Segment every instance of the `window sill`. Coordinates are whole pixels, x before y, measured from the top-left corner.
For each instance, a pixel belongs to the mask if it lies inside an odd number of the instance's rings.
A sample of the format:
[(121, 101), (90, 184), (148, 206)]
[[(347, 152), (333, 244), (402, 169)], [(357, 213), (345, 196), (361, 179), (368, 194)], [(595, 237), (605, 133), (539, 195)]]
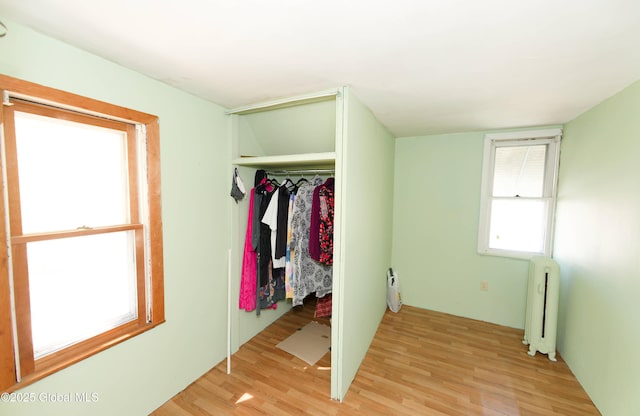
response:
[(4, 391), (9, 393), (21, 389), (58, 371), (103, 351), (122, 342), (148, 331), (165, 322), (163, 319), (162, 321), (148, 324), (141, 326), (136, 322), (130, 322), (122, 325), (108, 332), (66, 348), (59, 352), (44, 357), (36, 361), (36, 367), (34, 372), (22, 378), (21, 381), (9, 387)]
[(532, 257), (539, 256), (548, 256), (548, 254), (536, 252), (526, 252), (505, 250), (493, 249), (489, 249), (483, 250), (479, 249), (477, 254), (488, 256), (500, 257), (524, 260), (529, 261)]

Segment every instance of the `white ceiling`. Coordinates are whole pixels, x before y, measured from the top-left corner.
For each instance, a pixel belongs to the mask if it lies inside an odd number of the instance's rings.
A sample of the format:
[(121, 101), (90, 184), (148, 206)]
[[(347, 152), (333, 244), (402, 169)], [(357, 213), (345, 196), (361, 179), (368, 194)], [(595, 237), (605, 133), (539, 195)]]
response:
[(0, 0), (0, 15), (98, 55), (229, 108), (348, 84), (389, 130), (398, 137), (438, 133), (564, 123), (640, 78), (640, 0), (225, 0)]

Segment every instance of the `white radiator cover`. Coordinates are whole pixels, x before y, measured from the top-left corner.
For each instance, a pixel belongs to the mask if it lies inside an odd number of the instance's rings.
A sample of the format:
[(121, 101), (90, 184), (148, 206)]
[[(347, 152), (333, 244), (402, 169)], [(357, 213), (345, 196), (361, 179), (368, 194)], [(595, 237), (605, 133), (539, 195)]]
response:
[(528, 288), (525, 322), (525, 327), (523, 343), (529, 345), (529, 355), (534, 356), (537, 351), (544, 354), (548, 354), (548, 358), (552, 361), (556, 361), (556, 345), (559, 290), (559, 265), (552, 259), (545, 256), (536, 256), (531, 259), (529, 265)]

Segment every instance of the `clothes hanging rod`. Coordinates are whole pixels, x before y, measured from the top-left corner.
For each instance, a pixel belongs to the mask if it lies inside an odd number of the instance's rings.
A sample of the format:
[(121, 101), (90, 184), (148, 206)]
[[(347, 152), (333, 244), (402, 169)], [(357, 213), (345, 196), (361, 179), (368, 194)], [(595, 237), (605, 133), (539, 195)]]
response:
[(295, 170), (287, 170), (267, 171), (266, 174), (275, 176), (288, 175), (321, 174), (335, 174), (335, 169), (310, 169), (306, 170), (300, 169)]

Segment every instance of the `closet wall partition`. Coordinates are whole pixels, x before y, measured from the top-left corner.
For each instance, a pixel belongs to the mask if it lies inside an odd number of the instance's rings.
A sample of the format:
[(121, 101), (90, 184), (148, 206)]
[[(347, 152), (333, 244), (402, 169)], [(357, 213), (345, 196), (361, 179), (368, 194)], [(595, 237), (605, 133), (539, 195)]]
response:
[[(351, 93), (347, 86), (332, 90), (240, 108), (229, 111), (233, 167), (237, 167), (248, 191), (252, 188), (256, 170), (310, 172), (305, 177), (311, 180), (316, 170), (333, 170), (335, 179), (333, 295), (331, 392), (327, 392), (333, 399), (342, 400), (368, 348), (386, 307), (385, 288), (385, 272), (391, 257), (390, 241), (394, 146), (392, 137)], [(260, 315), (239, 310), (238, 301), (243, 249), (249, 203), (247, 198), (237, 203), (231, 202), (231, 350), (235, 351), (248, 340), (266, 328), (290, 309), (290, 302), (280, 301), (276, 310), (262, 310)], [(344, 333), (357, 334), (344, 342)], [(364, 257), (359, 254), (362, 248), (367, 248)], [(363, 221), (373, 229), (362, 228)], [(360, 288), (360, 293), (352, 293), (355, 288)], [(365, 300), (353, 298), (367, 295)], [(298, 179), (300, 173), (291, 176)], [(374, 195), (368, 194), (374, 188)]]

